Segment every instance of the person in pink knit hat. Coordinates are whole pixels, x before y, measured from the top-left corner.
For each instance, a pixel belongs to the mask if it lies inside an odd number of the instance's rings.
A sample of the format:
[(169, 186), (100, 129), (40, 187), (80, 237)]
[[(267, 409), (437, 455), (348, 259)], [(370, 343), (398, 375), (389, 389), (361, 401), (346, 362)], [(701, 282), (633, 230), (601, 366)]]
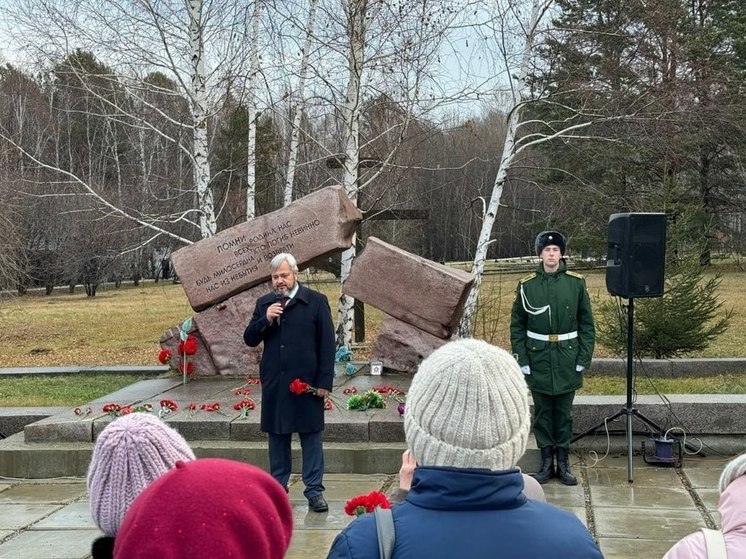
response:
[(746, 453), (743, 453), (728, 463), (721, 474), (719, 482), (720, 497), (718, 508), (721, 519), (721, 529), (717, 531), (713, 530), (700, 530), (689, 535), (678, 542), (664, 555), (663, 559), (733, 559), (746, 557)]
[(157, 417), (146, 413), (133, 413), (117, 418), (105, 427), (96, 440), (87, 476), (91, 515), (96, 526), (105, 534), (92, 543), (92, 559), (107, 559), (112, 557), (114, 539), (127, 511), (136, 498), (147, 486), (180, 461), (195, 460), (195, 455), (183, 437)]
[(292, 536), (293, 520), (291, 505), (283, 487), (270, 475), (256, 466), (236, 461), (217, 458), (205, 458), (187, 462), (180, 462), (143, 491), (130, 508), (116, 537), (114, 552), (114, 559), (180, 559), (189, 558), (280, 559), (285, 556)]

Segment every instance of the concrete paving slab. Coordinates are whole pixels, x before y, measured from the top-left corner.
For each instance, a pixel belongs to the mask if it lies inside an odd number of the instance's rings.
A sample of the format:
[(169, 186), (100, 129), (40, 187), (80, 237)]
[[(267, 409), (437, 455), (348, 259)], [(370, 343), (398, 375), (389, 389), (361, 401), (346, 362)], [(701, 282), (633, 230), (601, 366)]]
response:
[[(728, 461), (714, 460), (705, 462), (701, 461), (688, 461), (685, 465), (686, 476), (693, 488), (712, 487), (718, 487), (719, 479), (723, 468)], [(692, 463), (693, 467), (690, 467), (690, 462)]]
[(67, 505), (30, 527), (30, 530), (52, 530), (73, 529), (98, 530), (91, 516), (89, 501), (86, 496), (86, 499)]
[(567, 486), (563, 485), (557, 480), (553, 480), (541, 486), (547, 501), (563, 508), (570, 508), (574, 507), (581, 508), (585, 507), (585, 495), (583, 486), (580, 484), (576, 486)]
[(635, 536), (670, 541), (675, 541), (702, 527), (707, 527), (701, 515), (693, 508), (684, 510), (668, 509), (657, 509), (634, 507), (601, 507), (594, 507), (594, 516), (595, 528), (597, 537), (628, 538)]
[(292, 501), (292, 506), (294, 522), (294, 530), (324, 530), (333, 529), (339, 531), (345, 528), (353, 518), (344, 513), (344, 508), (346, 501), (342, 501), (328, 500), (329, 506), (329, 512), (320, 513), (309, 511), (307, 501), (304, 499)]
[(694, 490), (705, 506), (708, 512), (717, 512), (720, 496), (718, 488), (707, 488), (701, 487), (695, 490)]
[(676, 540), (651, 540), (639, 538), (634, 539), (624, 538), (600, 538), (599, 543), (605, 559), (628, 559), (633, 557), (636, 559), (659, 559), (672, 547)]
[(300, 559), (325, 558), (329, 550), (334, 539), (338, 535), (338, 530), (310, 530), (306, 531), (298, 531), (294, 532), (289, 549), (284, 559)]
[(96, 530), (49, 530), (42, 532), (26, 531), (1, 544), (0, 545), (0, 557), (10, 559), (82, 559), (89, 556), (91, 543), (100, 533)]
[[(0, 529), (9, 530), (21, 530), (60, 509), (62, 505), (54, 504), (31, 504), (20, 503), (16, 504), (0, 504)], [(0, 557), (3, 557), (1, 550)]]
[(655, 487), (630, 484), (629, 486), (609, 486), (592, 487), (590, 491), (593, 504), (600, 506), (625, 507), (661, 508), (683, 508), (693, 505), (692, 500), (688, 492), (682, 487), (673, 487), (661, 486)]
[(86, 487), (85, 483), (72, 483), (60, 482), (58, 483), (47, 483), (19, 484), (0, 492), (0, 504), (4, 504), (13, 503), (17, 504), (30, 503), (58, 503), (65, 504), (73, 500), (80, 498), (86, 494)]

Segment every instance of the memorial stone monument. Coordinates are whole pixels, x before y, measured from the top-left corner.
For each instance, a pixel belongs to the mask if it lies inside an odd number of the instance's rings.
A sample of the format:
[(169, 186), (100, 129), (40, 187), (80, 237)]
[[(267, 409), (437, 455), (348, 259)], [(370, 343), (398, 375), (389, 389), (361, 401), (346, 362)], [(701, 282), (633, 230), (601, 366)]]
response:
[[(172, 256), (173, 267), (181, 282), (190, 305), (196, 311), (192, 333), (198, 340), (198, 351), (194, 358), (196, 375), (233, 374), (242, 375), (257, 374), (262, 349), (245, 347), (242, 336), (257, 299), (271, 290), (269, 266), (272, 257), (282, 252), (290, 252), (297, 260), (300, 268), (306, 267), (315, 260), (351, 247), (353, 233), (363, 216), (340, 186), (330, 186), (319, 190), (271, 213), (260, 216), (174, 252)], [(176, 355), (179, 338), (177, 325), (161, 336), (160, 344)]]

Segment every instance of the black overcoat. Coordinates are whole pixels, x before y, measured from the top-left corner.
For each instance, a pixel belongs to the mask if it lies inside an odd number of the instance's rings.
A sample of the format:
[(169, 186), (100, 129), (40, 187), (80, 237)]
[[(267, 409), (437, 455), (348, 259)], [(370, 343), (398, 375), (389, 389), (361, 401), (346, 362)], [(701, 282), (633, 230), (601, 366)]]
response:
[(323, 399), (311, 394), (296, 395), (288, 389), (292, 381), (297, 378), (316, 388), (332, 389), (334, 373), (335, 335), (329, 304), (326, 296), (300, 284), (297, 293), (287, 304), (282, 315), (271, 324), (266, 319), (267, 307), (279, 300), (275, 293), (265, 295), (258, 299), (251, 320), (244, 333), (244, 340), (247, 345), (253, 347), (264, 341), (260, 372), (262, 388), (261, 409), (261, 430), (266, 432), (279, 434), (317, 432), (324, 430), (324, 414)]

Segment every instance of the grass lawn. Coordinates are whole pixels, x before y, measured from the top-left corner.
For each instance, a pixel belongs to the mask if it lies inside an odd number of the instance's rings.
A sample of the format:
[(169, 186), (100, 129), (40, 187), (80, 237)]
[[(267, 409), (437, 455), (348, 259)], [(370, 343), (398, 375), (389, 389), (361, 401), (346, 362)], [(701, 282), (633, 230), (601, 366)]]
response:
[[(14, 367), (110, 365), (155, 365), (161, 334), (194, 313), (188, 303), (181, 286), (168, 282), (143, 281), (140, 286), (122, 285), (119, 289), (107, 284), (101, 287), (96, 297), (88, 299), (80, 286), (77, 293), (70, 294), (67, 289), (59, 289), (47, 297), (41, 292), (32, 292), (22, 297), (5, 297), (0, 300), (0, 318), (4, 326), (0, 332), (0, 367)], [(29, 380), (31, 388), (16, 386), (13, 378), (0, 381), (0, 405), (72, 405), (104, 395), (135, 380), (127, 376), (102, 375), (95, 389), (93, 377), (87, 375), (85, 383), (49, 379), (33, 387), (34, 379)], [(476, 319), (476, 336), (503, 347), (509, 347), (509, 322), (514, 290), (517, 282), (527, 272), (486, 274), (482, 287)], [(735, 309), (730, 328), (708, 348), (689, 357), (746, 357), (743, 334), (746, 329), (746, 295), (743, 289), (744, 272), (725, 270), (719, 293), (725, 307)], [(741, 375), (706, 379), (656, 379), (655, 384), (662, 393), (711, 393), (746, 392)], [(376, 338), (381, 322), (381, 312), (366, 305), (366, 344), (355, 350), (355, 360), (368, 359), (368, 348)], [(583, 393), (604, 394), (624, 394), (624, 379), (589, 377)], [(605, 271), (585, 272), (593, 305), (609, 296), (605, 286)], [(312, 277), (301, 277), (303, 281), (328, 295), (336, 321), (336, 309), (340, 285), (333, 281), (320, 281)], [(646, 388), (643, 378), (636, 383), (637, 393), (655, 393), (655, 387)], [(595, 357), (615, 356), (606, 348), (597, 344)], [(76, 386), (98, 392), (69, 394)], [(246, 309), (247, 322), (253, 309)], [(30, 404), (10, 402), (35, 401)]]

